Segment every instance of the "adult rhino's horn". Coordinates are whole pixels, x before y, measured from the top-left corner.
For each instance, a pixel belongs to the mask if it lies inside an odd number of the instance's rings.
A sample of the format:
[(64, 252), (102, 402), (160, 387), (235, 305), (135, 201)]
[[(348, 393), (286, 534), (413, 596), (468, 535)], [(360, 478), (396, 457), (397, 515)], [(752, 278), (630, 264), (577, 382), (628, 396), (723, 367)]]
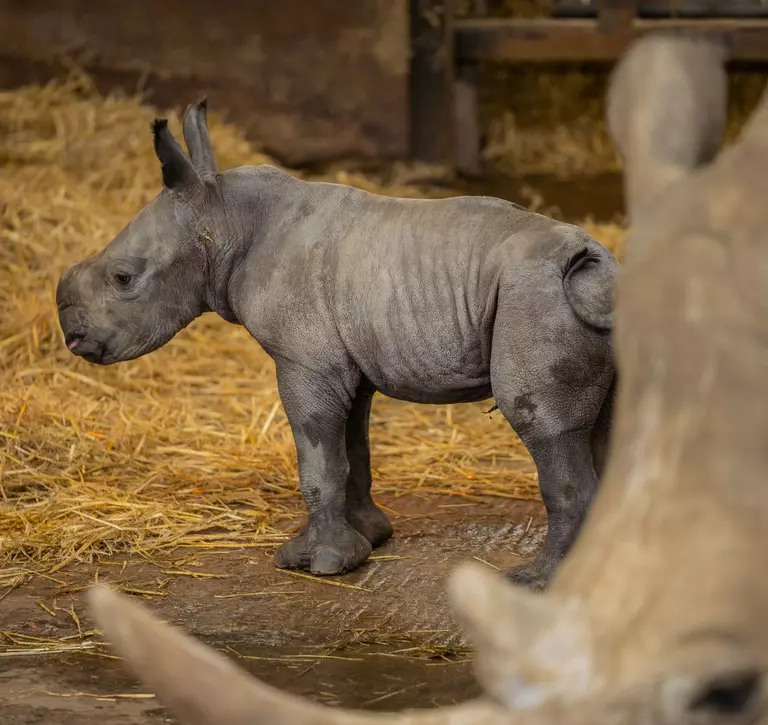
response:
[(162, 623), (143, 606), (125, 596), (103, 586), (96, 586), (88, 592), (90, 609), (97, 624), (140, 681), (153, 689), (160, 702), (177, 716), (183, 725), (346, 725), (500, 725), (509, 723), (509, 715), (496, 705), (480, 701), (450, 707), (390, 714), (357, 712), (319, 705), (268, 686), (255, 679), (227, 658), (169, 625)]

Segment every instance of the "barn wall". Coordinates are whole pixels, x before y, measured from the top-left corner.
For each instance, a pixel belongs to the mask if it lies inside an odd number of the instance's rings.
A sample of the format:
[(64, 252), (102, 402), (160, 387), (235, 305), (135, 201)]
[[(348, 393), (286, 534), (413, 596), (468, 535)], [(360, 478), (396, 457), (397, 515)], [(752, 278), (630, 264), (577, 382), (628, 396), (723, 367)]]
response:
[(63, 69), (56, 59), (66, 55), (90, 72), (103, 90), (118, 87), (133, 93), (139, 84), (151, 94), (148, 100), (162, 106), (183, 106), (207, 93), (212, 108), (223, 109), (269, 152), (289, 164), (303, 164), (343, 157), (373, 158), (406, 156), (408, 149), (408, 0), (129, 0), (0, 0), (0, 86), (12, 87), (31, 81), (43, 81)]

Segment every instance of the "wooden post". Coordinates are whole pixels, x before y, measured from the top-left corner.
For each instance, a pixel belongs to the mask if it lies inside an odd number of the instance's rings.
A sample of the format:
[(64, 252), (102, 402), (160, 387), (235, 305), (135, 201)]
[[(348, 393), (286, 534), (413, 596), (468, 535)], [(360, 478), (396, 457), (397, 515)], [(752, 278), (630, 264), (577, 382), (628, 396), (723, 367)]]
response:
[(632, 34), (633, 23), (637, 12), (637, 0), (598, 0), (597, 7), (598, 32), (605, 35), (624, 38), (628, 41)]
[(464, 64), (458, 68), (454, 87), (455, 109), (454, 115), (456, 168), (462, 174), (469, 177), (477, 177), (482, 175), (481, 150), (481, 132), (479, 120), (477, 90), (475, 81), (476, 69), (474, 64)]
[(411, 0), (411, 62), (410, 85), (410, 117), (411, 121), (410, 148), (412, 159), (426, 163), (443, 164), (453, 167), (455, 162), (453, 17), (453, 0)]

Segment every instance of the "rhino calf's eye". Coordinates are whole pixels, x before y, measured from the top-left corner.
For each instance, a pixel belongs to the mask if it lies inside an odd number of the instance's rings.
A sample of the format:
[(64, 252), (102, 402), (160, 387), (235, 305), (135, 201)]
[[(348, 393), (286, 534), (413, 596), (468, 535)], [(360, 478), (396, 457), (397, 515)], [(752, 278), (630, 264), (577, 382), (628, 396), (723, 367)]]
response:
[(131, 282), (131, 275), (123, 273), (118, 273), (113, 276), (118, 285), (125, 287)]

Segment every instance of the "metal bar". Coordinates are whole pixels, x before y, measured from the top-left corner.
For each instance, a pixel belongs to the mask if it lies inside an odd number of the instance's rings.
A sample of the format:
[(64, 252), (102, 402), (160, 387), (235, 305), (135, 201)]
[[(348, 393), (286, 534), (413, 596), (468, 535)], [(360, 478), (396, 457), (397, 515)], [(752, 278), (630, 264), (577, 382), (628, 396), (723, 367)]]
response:
[[(637, 0), (637, 16), (648, 18), (670, 18), (753, 18), (768, 17), (768, 5), (760, 0)], [(599, 0), (553, 0), (552, 15), (559, 18), (570, 17), (593, 18), (597, 16)]]
[(455, 53), (458, 61), (499, 60), (518, 62), (569, 62), (588, 61), (611, 62), (620, 57), (631, 41), (650, 32), (667, 32), (720, 37), (730, 49), (730, 61), (768, 61), (768, 20), (656, 20), (634, 19), (629, 33), (601, 34), (598, 20), (566, 19), (458, 19), (455, 23)]
[(453, 165), (455, 160), (454, 123), (454, 59), (453, 0), (411, 0), (411, 35), (412, 51), (410, 77), (411, 131), (410, 135), (411, 157), (416, 160), (428, 163)]

